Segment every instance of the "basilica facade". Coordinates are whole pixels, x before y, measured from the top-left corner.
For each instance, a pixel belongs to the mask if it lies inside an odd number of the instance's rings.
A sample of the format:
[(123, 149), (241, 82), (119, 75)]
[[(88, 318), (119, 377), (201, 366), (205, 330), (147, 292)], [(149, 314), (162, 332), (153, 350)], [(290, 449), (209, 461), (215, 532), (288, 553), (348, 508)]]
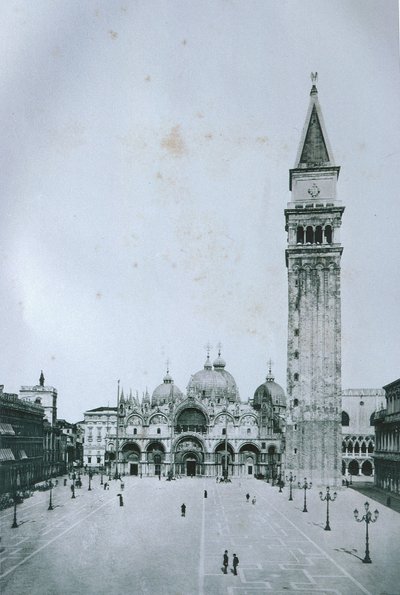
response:
[(265, 381), (255, 390), (253, 398), (246, 403), (241, 402), (237, 385), (219, 352), (217, 357), (212, 363), (209, 354), (203, 368), (190, 377), (185, 394), (175, 385), (168, 369), (162, 383), (155, 388), (151, 396), (147, 391), (141, 400), (131, 394), (126, 398), (122, 391), (116, 407), (101, 407), (85, 412), (85, 430), (84, 463), (89, 469), (101, 469), (111, 474), (169, 477), (182, 475), (226, 477), (257, 476), (277, 478), (280, 472), (284, 447), (283, 436), (286, 400), (284, 391), (275, 381), (270, 368)]

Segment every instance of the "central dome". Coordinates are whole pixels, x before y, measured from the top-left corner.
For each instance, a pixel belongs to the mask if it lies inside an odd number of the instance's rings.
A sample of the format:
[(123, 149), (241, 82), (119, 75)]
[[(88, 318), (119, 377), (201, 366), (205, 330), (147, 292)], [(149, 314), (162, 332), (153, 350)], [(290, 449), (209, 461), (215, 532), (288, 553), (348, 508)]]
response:
[(196, 397), (202, 399), (206, 398), (213, 399), (227, 398), (231, 402), (239, 401), (239, 395), (235, 380), (231, 374), (225, 370), (225, 363), (219, 352), (218, 357), (214, 362), (213, 368), (208, 354), (203, 369), (194, 374), (190, 380), (187, 388), (189, 394), (194, 393)]

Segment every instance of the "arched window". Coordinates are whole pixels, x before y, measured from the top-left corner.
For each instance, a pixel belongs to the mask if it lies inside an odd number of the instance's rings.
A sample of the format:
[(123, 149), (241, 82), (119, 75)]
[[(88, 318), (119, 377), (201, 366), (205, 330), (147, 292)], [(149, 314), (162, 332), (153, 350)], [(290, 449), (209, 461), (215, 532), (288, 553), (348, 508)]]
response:
[(317, 226), (315, 232), (315, 242), (318, 244), (322, 244), (323, 239), (322, 236), (322, 226)]
[(303, 227), (299, 226), (297, 228), (297, 241), (298, 245), (299, 243), (303, 244), (304, 242), (304, 231)]
[(308, 226), (306, 230), (306, 243), (313, 244), (314, 242), (314, 232), (313, 227), (309, 226)]
[(369, 454), (373, 453), (374, 449), (374, 446), (372, 442), (369, 442), (368, 447), (368, 453), (371, 453)]
[(342, 411), (342, 415), (341, 422), (342, 426), (349, 426), (349, 416), (346, 411)]
[(330, 244), (332, 243), (332, 227), (329, 225), (328, 224), (325, 228), (324, 232), (326, 240), (327, 243)]
[(358, 442), (356, 442), (354, 448), (354, 453), (357, 454), (360, 452), (360, 447)]
[(348, 453), (352, 454), (353, 452), (353, 443), (350, 441), (348, 444)]
[(373, 412), (370, 417), (370, 424), (372, 427), (374, 418), (375, 413)]
[(343, 440), (342, 445), (342, 453), (346, 453), (346, 444)]
[(364, 455), (366, 453), (367, 449), (365, 442), (363, 442), (361, 446), (361, 451)]

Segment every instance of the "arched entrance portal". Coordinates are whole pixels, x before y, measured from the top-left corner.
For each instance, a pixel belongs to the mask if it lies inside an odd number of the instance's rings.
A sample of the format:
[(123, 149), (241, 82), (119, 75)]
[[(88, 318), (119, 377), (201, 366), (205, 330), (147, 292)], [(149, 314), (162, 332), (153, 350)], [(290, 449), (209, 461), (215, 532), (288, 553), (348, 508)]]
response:
[(140, 465), (140, 449), (138, 445), (134, 443), (128, 443), (123, 446), (121, 451), (122, 459), (123, 472), (132, 475), (138, 475), (140, 471), (139, 469)]
[(174, 457), (175, 467), (175, 473), (192, 477), (204, 474), (204, 450), (201, 442), (196, 436), (185, 436), (176, 444)]
[(166, 472), (164, 471), (163, 466), (165, 456), (165, 452), (164, 445), (161, 442), (155, 441), (149, 443), (146, 450), (147, 454), (147, 469), (149, 474), (161, 477), (162, 472)]
[(257, 446), (251, 443), (248, 443), (241, 446), (239, 453), (241, 465), (244, 467), (244, 474), (247, 476), (253, 476), (259, 473), (258, 464), (259, 466), (259, 456), (260, 452)]

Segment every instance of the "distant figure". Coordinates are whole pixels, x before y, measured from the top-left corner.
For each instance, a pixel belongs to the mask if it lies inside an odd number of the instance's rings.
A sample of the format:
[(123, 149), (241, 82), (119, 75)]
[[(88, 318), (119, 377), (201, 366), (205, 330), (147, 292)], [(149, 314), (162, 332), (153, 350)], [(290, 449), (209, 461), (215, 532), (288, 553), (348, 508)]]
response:
[(40, 386), (44, 387), (44, 381), (45, 381), (44, 377), (43, 370), (41, 370), (40, 379), (39, 377), (39, 382)]
[(204, 498), (207, 498), (207, 490), (204, 490)]
[(256, 501), (256, 497), (254, 496), (252, 500), (252, 504), (255, 505)]
[(233, 555), (233, 574), (236, 575), (237, 575), (237, 567), (239, 563), (239, 560), (235, 553)]
[(108, 484), (106, 481), (104, 484), (104, 490), (106, 490), (108, 485)]
[(223, 570), (224, 574), (227, 574), (227, 569), (229, 562), (228, 554), (228, 550), (225, 550), (223, 557)]
[(250, 496), (250, 495), (248, 492), (246, 495), (246, 501), (249, 502)]
[(183, 503), (181, 506), (181, 516), (184, 517), (185, 517), (186, 509), (186, 505)]
[(119, 498), (119, 505), (120, 507), (124, 506), (123, 499), (123, 498), (122, 494), (117, 494), (117, 495)]
[(217, 475), (216, 479), (216, 483), (220, 482), (219, 481), (219, 477)]

